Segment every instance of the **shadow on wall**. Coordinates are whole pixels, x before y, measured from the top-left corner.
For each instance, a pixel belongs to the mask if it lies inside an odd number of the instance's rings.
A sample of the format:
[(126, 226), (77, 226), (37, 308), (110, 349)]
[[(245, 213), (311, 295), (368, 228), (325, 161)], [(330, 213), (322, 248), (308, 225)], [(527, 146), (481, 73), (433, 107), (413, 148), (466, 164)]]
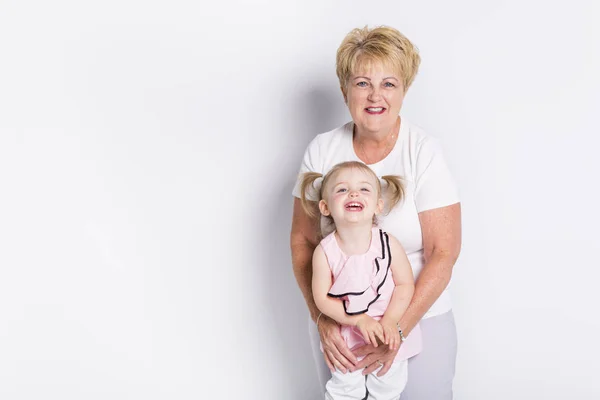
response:
[[(310, 141), (317, 134), (329, 131), (344, 124), (350, 120), (350, 116), (346, 106), (343, 101), (343, 97), (341, 91), (337, 85), (337, 80), (333, 85), (329, 85), (318, 88), (314, 88), (306, 93), (305, 98), (306, 103), (305, 106), (309, 109), (307, 113), (310, 119), (306, 121), (308, 124), (310, 132), (315, 132), (309, 136)], [(303, 155), (304, 149), (301, 150)]]
[(288, 121), (285, 127), (289, 136), (285, 141), (291, 146), (285, 146), (285, 151), (278, 155), (277, 175), (272, 190), (265, 198), (272, 202), (264, 208), (269, 210), (269, 218), (264, 225), (259, 239), (261, 244), (269, 243), (264, 253), (268, 255), (264, 271), (265, 285), (270, 290), (263, 293), (267, 296), (264, 300), (265, 311), (272, 317), (272, 328), (279, 341), (273, 344), (275, 354), (279, 355), (282, 376), (288, 376), (291, 393), (286, 393), (285, 399), (294, 400), (322, 397), (315, 368), (308, 336), (308, 313), (304, 300), (293, 273), (289, 243), (293, 200), (292, 191), (306, 146), (318, 134), (332, 129), (344, 123), (347, 113), (339, 91), (314, 88), (292, 99), (285, 108), (289, 117), (283, 119)]

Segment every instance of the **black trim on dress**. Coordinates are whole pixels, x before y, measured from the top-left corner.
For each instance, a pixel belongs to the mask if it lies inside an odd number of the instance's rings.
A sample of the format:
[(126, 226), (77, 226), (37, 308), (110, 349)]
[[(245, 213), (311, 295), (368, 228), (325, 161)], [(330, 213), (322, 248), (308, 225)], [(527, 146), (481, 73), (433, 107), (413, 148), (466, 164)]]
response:
[[(371, 301), (367, 305), (366, 309), (360, 311), (352, 312), (347, 312), (347, 300), (342, 301), (345, 313), (348, 315), (357, 315), (365, 313), (368, 311), (370, 306), (378, 300), (381, 295), (379, 291), (385, 282), (389, 273), (392, 258), (388, 234), (379, 229), (382, 252), (381, 257), (377, 257), (374, 259), (377, 269), (378, 274), (380, 270), (380, 267), (378, 258), (382, 260), (386, 260), (386, 248), (388, 256), (387, 259), (388, 261), (384, 278), (377, 288), (377, 296)], [(334, 298), (339, 298), (351, 295), (358, 296), (363, 294), (370, 288), (366, 288), (363, 292), (351, 292), (340, 294), (336, 294), (328, 293), (327, 296)]]

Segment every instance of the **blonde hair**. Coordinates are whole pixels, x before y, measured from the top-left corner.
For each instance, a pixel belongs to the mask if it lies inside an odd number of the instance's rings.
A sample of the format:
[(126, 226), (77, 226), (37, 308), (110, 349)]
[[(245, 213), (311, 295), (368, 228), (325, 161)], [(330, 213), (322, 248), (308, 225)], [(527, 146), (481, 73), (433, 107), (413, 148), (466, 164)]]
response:
[(342, 42), (337, 51), (336, 60), (336, 71), (342, 92), (346, 96), (347, 83), (352, 75), (361, 67), (368, 67), (377, 62), (391, 66), (401, 74), (405, 93), (412, 83), (418, 71), (420, 60), (418, 50), (404, 35), (394, 28), (383, 26), (369, 29), (366, 25), (363, 29), (357, 28), (349, 32)]
[[(367, 173), (371, 175), (376, 182), (376, 186), (378, 198), (385, 198), (384, 202), (386, 213), (388, 213), (404, 198), (404, 188), (400, 176), (394, 175), (385, 175), (380, 178), (386, 182), (385, 193), (385, 197), (381, 182), (373, 170), (363, 163), (358, 161), (349, 161), (336, 164), (325, 175), (315, 172), (308, 172), (303, 175), (300, 188), (301, 194), (301, 203), (304, 210), (311, 218), (315, 218), (319, 215), (315, 212), (314, 202), (318, 203), (323, 199), (327, 200), (326, 195), (328, 186), (333, 178), (342, 170), (354, 168)], [(334, 221), (331, 215), (327, 216), (321, 215), (331, 227), (335, 227)], [(316, 199), (308, 199), (308, 192), (311, 187), (317, 191)], [(321, 187), (315, 188), (315, 181), (322, 177)], [(374, 216), (373, 224), (377, 224), (377, 218)], [(323, 228), (321, 228), (321, 236), (323, 236)]]

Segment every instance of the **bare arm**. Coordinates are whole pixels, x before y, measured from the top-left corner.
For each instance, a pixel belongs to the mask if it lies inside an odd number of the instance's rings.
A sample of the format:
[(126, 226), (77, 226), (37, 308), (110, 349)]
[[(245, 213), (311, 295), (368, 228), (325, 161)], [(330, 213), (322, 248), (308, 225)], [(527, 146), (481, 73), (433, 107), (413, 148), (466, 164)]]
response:
[(422, 230), (425, 264), (416, 282), (414, 295), (408, 308), (400, 320), (399, 325), (407, 336), (446, 288), (450, 280), (453, 267), (459, 255), (461, 246), (461, 209), (460, 202), (452, 205), (425, 211), (418, 214)]
[[(315, 323), (320, 313), (315, 303), (312, 290), (312, 259), (314, 251), (318, 243), (319, 220), (311, 219), (305, 212), (298, 198), (294, 198), (292, 226), (290, 240), (293, 268), (295, 276), (308, 308), (312, 319)], [(336, 368), (344, 373), (348, 370), (353, 370), (357, 360), (354, 354), (349, 350), (340, 334), (339, 325), (332, 319), (322, 316), (317, 326), (323, 347), (325, 362), (332, 372)]]
[(331, 271), (328, 264), (327, 259), (321, 246), (316, 247), (313, 257), (313, 272), (312, 289), (316, 305), (321, 312), (341, 324), (348, 325), (356, 325), (359, 317), (346, 314), (343, 308), (342, 301), (338, 299), (329, 297), (327, 295), (332, 284), (332, 280)]
[[(425, 211), (418, 213), (422, 230), (425, 263), (415, 283), (415, 290), (411, 301), (404, 315), (400, 318), (399, 325), (406, 337), (439, 297), (448, 284), (452, 273), (452, 269), (460, 253), (461, 241), (461, 211), (460, 202), (452, 205)], [(397, 351), (391, 351), (384, 352), (385, 346), (375, 350), (370, 346), (365, 346), (355, 351), (356, 356), (366, 356), (356, 365), (357, 369), (364, 368), (363, 375), (371, 373), (378, 367), (376, 360), (384, 361), (384, 367), (378, 372), (378, 376), (385, 374), (389, 369)]]
[(391, 270), (395, 286), (390, 302), (380, 322), (384, 323), (390, 321), (394, 327), (401, 318), (407, 309), (412, 298), (415, 289), (413, 273), (410, 263), (403, 248), (397, 239), (391, 235), (389, 235), (392, 258)]
[(312, 257), (315, 249), (318, 244), (318, 220), (312, 219), (306, 214), (299, 199), (294, 196), (293, 215), (290, 242), (294, 275), (307, 305), (312, 320), (316, 321), (319, 311), (314, 301), (312, 290)]
[(378, 337), (383, 343), (385, 340), (382, 327), (379, 322), (374, 319), (366, 313), (355, 315), (348, 315), (343, 308), (342, 300), (329, 297), (328, 294), (332, 284), (332, 277), (331, 270), (324, 252), (320, 245), (315, 250), (313, 257), (313, 280), (312, 287), (316, 305), (324, 314), (341, 324), (355, 326), (359, 329), (366, 343), (373, 344), (376, 348), (378, 344), (377, 339)]

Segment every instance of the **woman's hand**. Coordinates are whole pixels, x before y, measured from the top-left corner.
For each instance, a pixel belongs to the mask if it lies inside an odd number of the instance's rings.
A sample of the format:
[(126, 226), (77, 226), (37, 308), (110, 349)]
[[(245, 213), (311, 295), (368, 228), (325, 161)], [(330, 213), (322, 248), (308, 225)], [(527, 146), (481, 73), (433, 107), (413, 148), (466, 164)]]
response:
[(357, 318), (356, 326), (360, 331), (366, 343), (373, 345), (374, 347), (378, 347), (377, 339), (381, 339), (381, 343), (385, 343), (385, 338), (383, 328), (379, 322), (367, 314), (362, 314)]
[(400, 345), (400, 337), (397, 324), (390, 321), (386, 321), (384, 317), (380, 322), (384, 333), (385, 339), (384, 343), (388, 345), (390, 350), (398, 350)]
[(337, 369), (343, 373), (348, 371), (352, 372), (356, 370), (355, 364), (357, 363), (357, 358), (347, 346), (340, 332), (340, 326), (332, 319), (324, 315), (320, 316), (317, 326), (323, 348), (325, 362), (332, 373)]
[(382, 365), (381, 369), (377, 374), (377, 376), (382, 376), (386, 374), (392, 365), (398, 351), (399, 350), (391, 350), (388, 345), (383, 345), (376, 347), (368, 344), (354, 350), (355, 357), (365, 356), (362, 360), (356, 364), (356, 370), (365, 368), (362, 373), (363, 375), (367, 375), (373, 372)]

